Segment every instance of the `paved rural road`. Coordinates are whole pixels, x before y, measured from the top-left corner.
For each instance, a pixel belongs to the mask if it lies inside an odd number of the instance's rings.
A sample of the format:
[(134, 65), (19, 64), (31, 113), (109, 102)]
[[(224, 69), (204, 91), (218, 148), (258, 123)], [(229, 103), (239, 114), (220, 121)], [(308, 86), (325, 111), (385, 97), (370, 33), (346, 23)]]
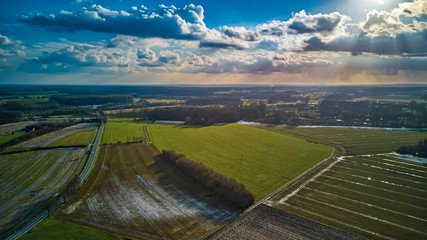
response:
[[(99, 145), (103, 129), (104, 129), (104, 123), (102, 122), (97, 134), (90, 156), (87, 163), (84, 168), (80, 176), (81, 181), (83, 181), (87, 176), (94, 162)], [(7, 240), (15, 240), (17, 239), (27, 232), (33, 227), (43, 220), (49, 215), (47, 210), (46, 210), (20, 230), (17, 231), (6, 239)], [(63, 199), (60, 200), (63, 201)]]
[(87, 176), (94, 162), (99, 145), (101, 137), (104, 127), (104, 123), (102, 122), (97, 134), (95, 141), (92, 148), (90, 156), (86, 165), (85, 166), (85, 167), (80, 175), (80, 178), (82, 182)]

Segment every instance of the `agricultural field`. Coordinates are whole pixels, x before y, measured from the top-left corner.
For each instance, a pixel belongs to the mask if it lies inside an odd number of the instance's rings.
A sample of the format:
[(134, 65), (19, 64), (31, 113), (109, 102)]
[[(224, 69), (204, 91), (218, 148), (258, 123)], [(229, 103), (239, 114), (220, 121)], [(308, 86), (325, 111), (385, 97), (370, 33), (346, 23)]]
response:
[(379, 154), (348, 156), (338, 157), (324, 169), (299, 186), (275, 194), (268, 200), (268, 204), (278, 208), (354, 234), (369, 239), (427, 239), (427, 169), (426, 162), (420, 162), (420, 158), (399, 155), (392, 153)]
[(353, 99), (353, 101), (371, 101), (390, 102), (402, 102), (407, 103), (413, 101), (415, 101), (419, 103), (427, 103), (427, 102), (425, 99), (419, 98), (414, 98), (413, 96), (405, 95), (389, 95), (387, 96), (371, 96), (356, 98)]
[(113, 144), (117, 143), (138, 142), (144, 142), (148, 141), (148, 137), (145, 129), (147, 124), (142, 122), (120, 121), (109, 121), (106, 125), (101, 140), (101, 144)]
[(108, 115), (111, 114), (116, 114), (122, 112), (132, 112), (137, 111), (135, 112), (146, 110), (160, 108), (171, 108), (176, 107), (182, 105), (180, 104), (175, 104), (173, 105), (169, 105), (157, 106), (149, 107), (131, 108), (119, 109), (113, 110), (109, 110), (103, 111), (104, 113)]
[(195, 239), (226, 223), (240, 212), (213, 193), (203, 188), (184, 175), (165, 159), (161, 156), (159, 151), (152, 144), (137, 144), (110, 145), (102, 147), (97, 164), (88, 183), (83, 188), (76, 197), (71, 200), (65, 207), (61, 209), (58, 217), (78, 223), (112, 231), (119, 235), (133, 238), (166, 239)]
[(26, 133), (24, 132), (17, 132), (13, 134), (3, 135), (0, 136), (0, 144), (2, 144), (8, 142), (14, 138), (18, 137)]
[(427, 137), (427, 131), (404, 131), (388, 130), (366, 129), (339, 128), (323, 127), (310, 128), (306, 127), (289, 128), (282, 126), (274, 126), (258, 125), (257, 127), (267, 130), (276, 132), (295, 136), (312, 141), (326, 144), (334, 146), (342, 146), (345, 150), (346, 154), (350, 155), (384, 153), (395, 151), (399, 147), (403, 145), (413, 145), (417, 144), (419, 140)]
[(68, 222), (49, 218), (45, 220), (20, 238), (22, 240), (37, 240), (54, 239), (75, 240), (79, 240), (83, 239), (88, 240), (119, 240), (120, 238), (113, 234), (102, 231), (92, 228)]
[(321, 144), (310, 143), (301, 139), (252, 127), (235, 124), (205, 127), (159, 124), (152, 124), (147, 127), (151, 140), (158, 150), (172, 150), (186, 155), (188, 159), (202, 163), (229, 178), (233, 178), (244, 185), (255, 197), (257, 201), (319, 162), (331, 155), (332, 148)]
[(50, 133), (39, 136), (24, 142), (18, 144), (11, 147), (11, 148), (16, 149), (28, 148), (39, 147), (43, 147), (48, 146), (53, 143), (63, 138), (73, 134), (80, 131), (90, 130), (94, 130), (96, 128), (96, 124), (92, 123), (83, 123), (81, 124), (75, 125), (58, 130)]
[(209, 240), (247, 239), (267, 240), (271, 239), (316, 240), (330, 239), (343, 240), (357, 240), (361, 239), (352, 235), (319, 223), (298, 216), (263, 204), (261, 204), (250, 211), (244, 214), (232, 223), (224, 227), (207, 238)]
[(37, 211), (39, 205), (46, 199), (55, 195), (81, 168), (84, 162), (82, 160), (85, 153), (85, 148), (70, 150), (53, 150), (33, 151), (22, 153), (0, 155), (0, 216), (0, 234), (7, 229), (21, 220)]
[(50, 146), (71, 146), (82, 145), (86, 145), (90, 144), (94, 137), (95, 130), (82, 130), (84, 131), (79, 131), (65, 137), (49, 145)]
[(9, 135), (13, 133), (15, 131), (20, 130), (31, 124), (36, 123), (34, 122), (27, 121), (25, 122), (20, 122), (4, 124), (0, 125), (0, 136)]

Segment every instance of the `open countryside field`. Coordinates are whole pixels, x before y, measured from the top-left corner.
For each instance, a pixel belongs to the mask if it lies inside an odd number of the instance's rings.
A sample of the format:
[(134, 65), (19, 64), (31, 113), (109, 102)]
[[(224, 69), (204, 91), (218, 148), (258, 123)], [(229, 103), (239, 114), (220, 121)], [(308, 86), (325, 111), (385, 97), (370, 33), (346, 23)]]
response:
[(70, 146), (83, 145), (89, 145), (94, 137), (95, 130), (84, 130), (82, 131), (76, 132), (61, 139), (49, 145), (50, 146)]
[(113, 231), (120, 235), (130, 237), (156, 239), (194, 239), (201, 236), (215, 228), (224, 224), (240, 212), (233, 208), (213, 193), (201, 187), (188, 178), (175, 168), (167, 160), (162, 157), (157, 149), (150, 144), (127, 144), (125, 145), (117, 145), (103, 146), (93, 174), (89, 181), (74, 199), (61, 210), (60, 216), (71, 221)]
[(179, 153), (183, 153), (190, 159), (202, 163), (227, 177), (232, 178), (245, 185), (248, 190), (253, 193), (257, 201), (317, 163), (331, 154), (333, 148), (320, 144), (310, 143), (301, 139), (252, 127), (235, 124), (221, 126), (199, 127), (159, 124), (151, 124), (148, 128), (153, 144), (160, 150), (174, 150)]
[(417, 162), (418, 158), (401, 156), (397, 154), (388, 153), (386, 154), (377, 154), (339, 157), (326, 168), (295, 189), (280, 192), (271, 197), (268, 202), (270, 205), (293, 213), (369, 239), (427, 239), (427, 168), (425, 164)]
[(102, 137), (101, 144), (113, 144), (117, 143), (136, 142), (143, 142), (148, 141), (147, 137), (148, 135), (143, 133), (147, 131), (143, 129), (148, 124), (139, 122), (119, 121), (109, 121), (106, 125)]
[(102, 231), (92, 228), (64, 221), (52, 219), (45, 219), (45, 220), (32, 229), (27, 234), (23, 235), (20, 239), (25, 240), (38, 240), (53, 239), (76, 240), (117, 240), (121, 238), (113, 234)]
[(81, 169), (83, 162), (82, 160), (85, 150), (82, 148), (73, 150), (69, 149), (35, 151), (15, 154), (3, 155), (0, 156), (0, 216), (0, 234), (17, 222), (12, 221), (18, 221), (32, 214), (32, 212), (37, 212), (37, 207), (43, 200), (53, 196)]
[(18, 122), (14, 123), (2, 124), (0, 126), (0, 136), (12, 134), (12, 132), (25, 128), (28, 125), (35, 123), (36, 122), (26, 121), (24, 122)]
[(348, 155), (382, 153), (394, 151), (399, 147), (403, 145), (416, 145), (420, 139), (427, 138), (427, 131), (399, 131), (387, 130), (365, 129), (337, 128), (324, 127), (312, 128), (299, 127), (295, 128), (288, 128), (281, 126), (257, 126), (260, 128), (267, 130), (291, 135), (317, 142), (343, 147)]
[(113, 110), (109, 110), (103, 111), (104, 113), (108, 115), (109, 114), (116, 114), (122, 112), (138, 112), (140, 111), (153, 109), (160, 108), (171, 108), (176, 107), (181, 105), (179, 104), (175, 104), (173, 105), (157, 106), (149, 107), (133, 108), (119, 109)]
[(64, 128), (50, 133), (39, 136), (24, 142), (18, 144), (11, 147), (12, 148), (16, 149), (17, 148), (21, 149), (22, 148), (43, 147), (48, 146), (53, 143), (65, 137), (77, 132), (87, 130), (92, 130), (96, 128), (96, 124), (90, 123), (81, 123), (83, 124), (79, 124)]
[(361, 240), (357, 237), (336, 229), (298, 216), (263, 204), (261, 204), (250, 211), (245, 213), (232, 223), (224, 227), (207, 238), (210, 240), (247, 239), (268, 240), (272, 239), (313, 240), (333, 239), (338, 240)]
[(13, 134), (3, 135), (0, 136), (0, 144), (2, 144), (8, 142), (14, 138), (18, 137), (26, 133), (24, 132), (17, 132)]

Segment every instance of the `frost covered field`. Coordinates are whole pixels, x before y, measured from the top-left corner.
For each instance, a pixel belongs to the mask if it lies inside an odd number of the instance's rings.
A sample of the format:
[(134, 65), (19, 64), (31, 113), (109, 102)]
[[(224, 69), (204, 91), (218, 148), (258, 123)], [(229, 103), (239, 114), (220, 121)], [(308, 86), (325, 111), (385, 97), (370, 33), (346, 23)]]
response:
[(276, 207), (299, 215), (349, 232), (370, 239), (425, 239), (427, 235), (427, 166), (415, 157), (408, 157), (392, 153), (382, 154), (347, 156), (339, 157), (322, 172), (314, 176), (297, 188), (285, 193), (278, 194), (270, 199), (269, 204)]
[(101, 151), (95, 170), (91, 178), (73, 202), (63, 209), (61, 215), (67, 219), (81, 223), (109, 229), (124, 236), (137, 237), (194, 239), (225, 223), (239, 212), (206, 190), (197, 185), (172, 167), (168, 161), (160, 157), (158, 150), (151, 145), (139, 144), (128, 144), (124, 145), (104, 146)]

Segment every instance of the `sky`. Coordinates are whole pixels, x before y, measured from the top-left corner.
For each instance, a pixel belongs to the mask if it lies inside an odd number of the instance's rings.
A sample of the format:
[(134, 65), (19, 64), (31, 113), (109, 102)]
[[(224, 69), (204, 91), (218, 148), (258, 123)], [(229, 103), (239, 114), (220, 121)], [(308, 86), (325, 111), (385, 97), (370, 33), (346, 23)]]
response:
[(280, 84), (319, 85), (427, 83), (427, 0), (406, 1), (402, 0), (255, 0), (195, 0), (191, 1), (133, 0), (14, 0), (0, 2), (0, 84), (86, 84), (90, 85), (161, 84)]

